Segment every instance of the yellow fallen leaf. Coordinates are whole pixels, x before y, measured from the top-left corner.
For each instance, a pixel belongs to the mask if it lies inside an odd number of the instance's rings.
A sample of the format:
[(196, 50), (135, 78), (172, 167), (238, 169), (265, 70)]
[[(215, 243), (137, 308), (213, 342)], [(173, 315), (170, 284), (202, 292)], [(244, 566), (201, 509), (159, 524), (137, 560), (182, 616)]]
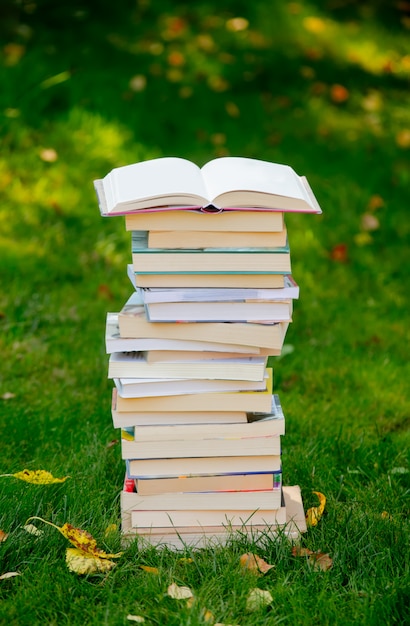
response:
[(178, 559), (178, 563), (184, 564), (188, 564), (193, 563), (193, 559), (189, 557), (182, 557)]
[(78, 549), (82, 551), (85, 554), (103, 559), (119, 558), (122, 554), (122, 552), (114, 554), (107, 553), (97, 547), (96, 541), (91, 534), (84, 530), (75, 527), (70, 524), (66, 523), (61, 527), (58, 526), (37, 516), (32, 516), (27, 520), (26, 525), (31, 520), (36, 519), (54, 527)]
[(116, 565), (113, 561), (86, 553), (76, 548), (67, 548), (66, 553), (66, 562), (69, 570), (80, 575), (99, 573), (104, 573), (109, 571)]
[(21, 575), (19, 572), (7, 572), (7, 573), (0, 575), (0, 580), (4, 580), (10, 578)]
[(206, 608), (202, 610), (201, 614), (204, 621), (214, 623), (215, 618), (212, 612)]
[(246, 602), (246, 609), (253, 612), (263, 608), (269, 605), (273, 601), (273, 597), (269, 591), (257, 588), (253, 588), (249, 593)]
[(109, 524), (105, 530), (104, 535), (106, 537), (113, 533), (117, 531), (118, 527), (118, 525), (114, 523), (110, 524)]
[(145, 571), (149, 573), (158, 574), (159, 572), (158, 568), (150, 566), (142, 565), (140, 565), (140, 568)]
[(190, 588), (186, 586), (178, 586), (175, 582), (168, 586), (167, 592), (168, 596), (175, 599), (185, 599), (192, 598), (193, 594)]
[(314, 491), (313, 493), (317, 495), (320, 503), (318, 507), (312, 507), (307, 510), (306, 515), (306, 521), (308, 526), (316, 526), (318, 522), (321, 518), (325, 507), (326, 501), (326, 497), (322, 493)]
[(252, 571), (258, 573), (265, 573), (275, 566), (269, 564), (264, 560), (255, 554), (251, 553), (244, 553), (240, 558), (240, 565), (244, 568)]
[(23, 471), (12, 474), (6, 474), (0, 475), (0, 477), (4, 477), (11, 476), (32, 484), (41, 484), (43, 485), (48, 484), (61, 483), (66, 481), (70, 477), (68, 476), (61, 478), (55, 478), (50, 472), (43, 470), (35, 470), (33, 471), (25, 469)]

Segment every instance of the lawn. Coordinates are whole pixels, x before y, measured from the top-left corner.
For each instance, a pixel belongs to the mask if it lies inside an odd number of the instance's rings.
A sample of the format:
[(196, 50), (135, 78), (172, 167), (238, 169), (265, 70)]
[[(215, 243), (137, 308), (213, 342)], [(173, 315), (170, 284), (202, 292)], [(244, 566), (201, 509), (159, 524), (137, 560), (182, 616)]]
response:
[[(410, 150), (410, 15), (408, 3), (372, 2), (180, 2), (140, 0), (59, 3), (7, 0), (1, 5), (0, 108), (2, 147), (0, 155), (0, 244), (1, 248), (0, 335), (1, 475), (42, 468), (68, 480), (56, 485), (30, 485), (12, 476), (0, 477), (0, 529), (8, 535), (0, 544), (0, 575), (16, 571), (20, 575), (0, 580), (0, 624), (127, 625), (127, 614), (143, 616), (147, 625), (261, 624), (404, 624), (409, 622), (409, 364), (408, 283)], [(284, 484), (301, 486), (305, 509), (317, 505), (316, 490), (328, 499), (322, 519), (303, 536), (302, 547), (329, 554), (334, 564), (328, 571), (319, 571), (307, 557), (294, 557), (287, 539), (266, 537), (260, 546), (239, 537), (227, 547), (177, 553), (132, 543), (108, 573), (82, 577), (69, 571), (65, 562), (66, 539), (56, 529), (37, 520), (32, 522), (44, 533), (36, 537), (22, 528), (33, 515), (62, 527), (66, 522), (91, 533), (100, 547), (110, 553), (120, 551), (119, 500), (123, 471), (118, 433), (112, 425), (104, 337), (106, 311), (119, 311), (131, 293), (125, 269), (130, 260), (130, 242), (122, 218), (101, 218), (92, 183), (117, 166), (166, 155), (183, 156), (201, 165), (216, 156), (239, 155), (288, 164), (309, 180), (322, 207), (323, 215), (292, 215), (287, 219), (293, 274), (301, 288), (283, 356), (272, 360), (275, 383), (288, 422), (283, 448)], [(275, 566), (262, 576), (242, 570), (238, 558), (251, 551)], [(257, 587), (271, 592), (270, 605), (252, 613), (245, 608), (248, 592)], [(192, 607), (167, 595), (169, 584), (188, 585), (196, 597)]]

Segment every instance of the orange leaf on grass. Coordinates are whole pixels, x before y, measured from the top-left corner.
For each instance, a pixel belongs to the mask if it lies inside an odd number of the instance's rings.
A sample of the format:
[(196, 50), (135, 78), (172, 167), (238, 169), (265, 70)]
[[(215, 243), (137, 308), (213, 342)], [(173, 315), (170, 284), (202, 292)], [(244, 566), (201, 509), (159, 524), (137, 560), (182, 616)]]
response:
[(316, 494), (319, 500), (319, 506), (309, 508), (306, 513), (306, 520), (308, 526), (316, 526), (318, 522), (321, 518), (326, 504), (326, 497), (322, 493), (314, 491), (313, 493)]
[(256, 573), (265, 573), (275, 566), (269, 564), (254, 553), (244, 553), (240, 558), (240, 564), (243, 568), (247, 569)]
[(330, 253), (330, 256), (331, 260), (338, 262), (343, 263), (347, 262), (348, 258), (348, 249), (346, 244), (342, 243), (335, 245), (332, 249)]
[(323, 571), (327, 571), (332, 567), (333, 563), (332, 559), (328, 553), (324, 553), (317, 551), (312, 551), (307, 548), (300, 547), (295, 545), (292, 549), (292, 555), (298, 557), (307, 557), (309, 562), (313, 564), (314, 569), (319, 569)]
[(7, 538), (8, 537), (8, 533), (6, 533), (2, 530), (0, 528), (0, 542), (4, 542)]

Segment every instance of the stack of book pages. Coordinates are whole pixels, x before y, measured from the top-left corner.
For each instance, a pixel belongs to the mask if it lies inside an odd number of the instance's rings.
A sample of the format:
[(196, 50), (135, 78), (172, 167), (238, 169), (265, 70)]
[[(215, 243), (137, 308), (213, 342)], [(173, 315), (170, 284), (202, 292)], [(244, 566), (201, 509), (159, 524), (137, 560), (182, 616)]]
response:
[(125, 229), (130, 232), (131, 250), (127, 271), (130, 282), (130, 296), (119, 311), (107, 313), (105, 338), (108, 361), (108, 377), (113, 380), (111, 413), (114, 427), (120, 429), (125, 475), (120, 499), (123, 538), (137, 537), (151, 543), (175, 547), (207, 545), (210, 541), (225, 542), (238, 531), (254, 538), (282, 532), (294, 537), (306, 529), (300, 487), (282, 485), (281, 441), (285, 433), (285, 416), (273, 383), (272, 357), (280, 356), (293, 312), (293, 301), (299, 297), (299, 288), (293, 277), (285, 216), (288, 211), (316, 213), (322, 212), (305, 178), (297, 175), (291, 167), (242, 157), (218, 157), (201, 168), (183, 158), (165, 157), (117, 168), (94, 183), (102, 216), (125, 216)]

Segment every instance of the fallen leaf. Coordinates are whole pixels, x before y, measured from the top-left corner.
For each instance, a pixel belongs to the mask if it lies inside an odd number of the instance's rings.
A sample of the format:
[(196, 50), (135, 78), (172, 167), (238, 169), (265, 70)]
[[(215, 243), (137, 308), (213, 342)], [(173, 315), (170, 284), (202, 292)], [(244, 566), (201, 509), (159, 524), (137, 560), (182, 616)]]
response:
[(343, 263), (347, 261), (348, 256), (347, 255), (347, 245), (343, 243), (339, 244), (338, 244), (333, 247), (330, 253), (330, 258), (334, 261)]
[(19, 572), (7, 572), (7, 573), (0, 575), (0, 580), (4, 580), (10, 578), (21, 575)]
[(51, 148), (46, 148), (40, 151), (40, 157), (43, 161), (52, 163), (58, 160), (58, 155), (55, 149)]
[(55, 528), (78, 549), (85, 554), (103, 559), (119, 558), (122, 554), (122, 552), (114, 554), (110, 554), (98, 548), (96, 541), (91, 534), (84, 530), (75, 527), (70, 524), (66, 523), (61, 527), (58, 526), (37, 516), (33, 516), (28, 519), (26, 523), (34, 519), (39, 520)]
[(178, 559), (178, 563), (185, 564), (189, 564), (193, 563), (193, 559), (189, 557), (182, 557)]
[(403, 129), (396, 134), (396, 142), (399, 147), (405, 149), (410, 147), (410, 130), (408, 129)]
[(14, 393), (10, 392), (5, 392), (1, 397), (1, 399), (5, 400), (9, 400), (14, 398), (17, 396)]
[(372, 237), (369, 232), (365, 231), (361, 231), (363, 232), (357, 233), (354, 237), (355, 244), (361, 247), (364, 246), (371, 244), (373, 240)]
[(317, 495), (320, 503), (318, 507), (312, 507), (307, 510), (306, 515), (307, 526), (316, 526), (322, 515), (325, 507), (326, 501), (326, 497), (322, 493), (314, 491), (313, 493)]
[(244, 553), (240, 558), (240, 565), (244, 568), (257, 573), (265, 573), (275, 566), (269, 564), (264, 560), (255, 554), (251, 553)]
[(133, 76), (129, 82), (130, 89), (135, 92), (140, 92), (144, 91), (146, 87), (147, 81), (146, 77), (140, 74)]
[(8, 537), (8, 533), (6, 533), (2, 530), (0, 528), (0, 542), (4, 542), (7, 538)]
[(44, 533), (44, 531), (43, 531), (32, 524), (27, 524), (22, 528), (27, 532), (35, 536), (42, 536)]
[(177, 599), (185, 599), (192, 598), (193, 594), (190, 588), (186, 586), (179, 586), (175, 583), (172, 583), (167, 590), (167, 595), (172, 598)]
[(137, 615), (133, 615), (129, 614), (126, 618), (127, 620), (139, 623), (144, 623), (145, 621), (144, 617)]
[(104, 535), (106, 537), (115, 532), (118, 530), (118, 525), (115, 523), (111, 523), (113, 524), (109, 524), (105, 530)]
[(261, 609), (269, 605), (273, 601), (273, 597), (269, 591), (257, 588), (253, 588), (249, 593), (246, 602), (246, 609), (253, 612)]
[(155, 574), (159, 574), (159, 569), (155, 567), (143, 565), (140, 565), (140, 568), (145, 571), (149, 573)]
[(309, 16), (303, 19), (303, 24), (304, 28), (310, 32), (317, 34), (324, 32), (326, 29), (326, 24), (324, 20), (320, 18), (313, 16)]
[(330, 91), (330, 96), (332, 101), (336, 103), (341, 103), (347, 101), (350, 95), (348, 90), (344, 86), (339, 84), (336, 84), (331, 86)]
[(113, 561), (86, 553), (79, 549), (75, 548), (67, 548), (66, 553), (66, 562), (69, 570), (80, 575), (99, 573), (104, 573), (109, 571), (116, 565)]
[(390, 521), (392, 520), (392, 516), (386, 511), (383, 511), (381, 514), (381, 518), (384, 519), (386, 519)]
[(312, 551), (307, 548), (300, 547), (295, 545), (292, 549), (292, 555), (299, 557), (307, 557), (308, 561), (312, 564), (314, 569), (319, 569), (323, 571), (327, 571), (332, 567), (333, 563), (332, 559), (328, 553), (324, 553), (317, 551)]
[(201, 612), (202, 619), (207, 622), (212, 622), (213, 624), (215, 619), (213, 613), (209, 610), (205, 608)]
[(375, 195), (371, 196), (367, 206), (368, 206), (368, 210), (373, 211), (374, 211), (384, 206), (384, 202), (383, 198), (379, 195), (375, 194)]
[(373, 231), (379, 229), (380, 225), (378, 218), (374, 215), (370, 213), (366, 213), (362, 215), (361, 221), (361, 225), (364, 231)]
[(37, 470), (31, 471), (26, 469), (22, 471), (12, 474), (6, 474), (0, 475), (0, 477), (4, 477), (11, 476), (32, 484), (41, 484), (43, 485), (48, 484), (61, 483), (66, 481), (70, 477), (68, 476), (61, 478), (55, 478), (50, 472), (43, 470)]
[(243, 31), (247, 29), (249, 25), (249, 21), (245, 18), (241, 17), (237, 17), (227, 20), (226, 25), (227, 30), (234, 32), (238, 32)]

